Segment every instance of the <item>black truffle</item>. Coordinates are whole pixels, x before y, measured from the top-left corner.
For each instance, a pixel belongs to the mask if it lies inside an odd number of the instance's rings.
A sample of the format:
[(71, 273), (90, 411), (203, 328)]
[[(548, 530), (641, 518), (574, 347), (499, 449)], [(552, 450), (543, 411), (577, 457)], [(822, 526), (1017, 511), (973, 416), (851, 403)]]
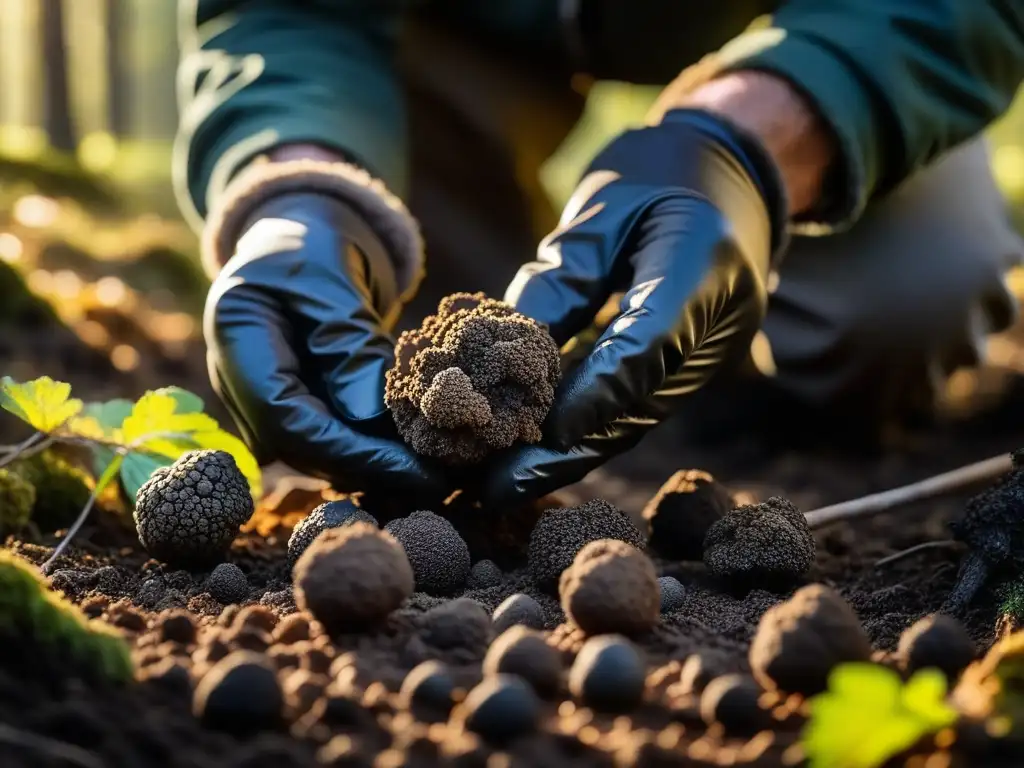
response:
[(645, 664), (635, 646), (623, 636), (603, 635), (588, 639), (579, 651), (569, 673), (569, 688), (571, 693), (585, 704), (597, 710), (613, 713), (622, 713), (630, 711), (642, 701), (645, 685)]
[(249, 586), (246, 576), (238, 566), (232, 563), (221, 563), (211, 572), (206, 585), (208, 593), (216, 600), (225, 605), (243, 602), (248, 596)]
[(403, 680), (399, 691), (398, 706), (410, 712), (418, 719), (425, 722), (440, 722), (447, 719), (454, 702), (455, 683), (444, 665), (437, 661), (431, 660), (423, 662), (410, 671)]
[(660, 612), (663, 614), (673, 612), (680, 609), (684, 603), (685, 599), (686, 591), (682, 584), (676, 578), (669, 576), (662, 576), (657, 579), (660, 598)]
[(667, 559), (701, 561), (703, 554), (703, 543), (710, 526), (726, 515), (733, 507), (732, 495), (707, 472), (692, 469), (678, 471), (669, 478), (645, 507), (642, 514), (648, 525), (649, 545), (658, 554)]
[(790, 599), (771, 608), (763, 614), (749, 649), (749, 661), (755, 678), (765, 689), (779, 689), (787, 693), (799, 693), (808, 696), (827, 690), (829, 674), (836, 665), (847, 662), (870, 661), (872, 653), (871, 643), (852, 608), (837, 592), (821, 584), (812, 584), (798, 590)]
[(520, 678), (510, 675), (497, 675), (485, 679), (471, 690), (464, 701), (453, 714), (453, 718), (467, 729), (478, 734), (488, 741), (500, 745), (506, 744), (534, 730), (540, 717), (540, 701), (532, 688)]
[(496, 632), (501, 633), (513, 626), (521, 625), (538, 630), (543, 629), (545, 621), (543, 609), (533, 597), (524, 593), (516, 593), (505, 599), (495, 610), (492, 617), (493, 627)]
[(317, 536), (326, 529), (341, 527), (356, 522), (365, 522), (377, 527), (378, 523), (374, 517), (348, 500), (336, 500), (326, 502), (316, 507), (301, 521), (294, 528), (287, 545), (289, 566), (293, 567), (301, 555)]
[(702, 719), (709, 726), (719, 722), (728, 732), (737, 735), (748, 735), (771, 725), (770, 713), (759, 705), (761, 690), (754, 679), (747, 675), (734, 674), (719, 677), (711, 681), (703, 691), (700, 701), (700, 711)]
[(477, 463), (489, 454), (517, 443), (537, 443), (541, 437), (540, 426), (553, 402), (555, 388), (561, 376), (559, 350), (546, 328), (503, 302), (487, 298), (482, 294), (456, 293), (440, 301), (437, 314), (426, 318), (419, 329), (402, 332), (395, 349), (396, 364), (386, 375), (385, 399), (402, 437), (417, 452), (456, 466)]
[(788, 501), (780, 497), (772, 497), (763, 503), (739, 507), (712, 525), (704, 541), (704, 563), (712, 575), (737, 588), (750, 588), (754, 586), (771, 589), (786, 589), (808, 572), (815, 559), (815, 542), (804, 515)]
[(139, 540), (151, 555), (171, 563), (190, 564), (208, 563), (222, 558), (243, 525), (253, 515), (254, 507), (248, 484), (231, 455), (222, 451), (200, 450), (186, 453), (171, 465), (157, 469), (138, 491), (134, 513)]
[(328, 632), (335, 635), (370, 628), (382, 622), (412, 594), (414, 583), (413, 571), (403, 549), (391, 535), (368, 524), (360, 523), (327, 530), (320, 534), (299, 559), (293, 571), (296, 604), (301, 608), (309, 610)]
[(473, 565), (470, 571), (466, 586), (470, 589), (484, 589), (498, 586), (502, 583), (503, 575), (501, 569), (491, 560), (484, 559), (479, 561)]
[(492, 636), (493, 631), (490, 618), (485, 608), (478, 602), (469, 598), (458, 598), (439, 605), (425, 612), (420, 618), (422, 630), (422, 639), (428, 644), (443, 650), (457, 648), (462, 648), (480, 656), (484, 654)]
[(897, 654), (900, 664), (909, 675), (923, 668), (937, 668), (944, 674), (952, 687), (960, 674), (975, 658), (976, 648), (965, 627), (954, 618), (941, 614), (933, 614), (919, 620), (904, 631), (900, 638)]
[(550, 697), (559, 690), (562, 666), (559, 654), (539, 633), (522, 626), (515, 626), (506, 631), (493, 642), (488, 650), (483, 662), (484, 675), (509, 674), (519, 676), (531, 685), (542, 697)]
[(527, 556), (530, 575), (537, 587), (550, 594), (556, 594), (561, 573), (571, 566), (576, 556), (585, 545), (598, 539), (614, 539), (626, 542), (641, 550), (647, 546), (644, 537), (625, 513), (606, 501), (597, 499), (572, 507), (548, 510), (544, 512), (531, 533)]
[(658, 622), (660, 601), (656, 571), (650, 559), (634, 547), (622, 541), (611, 539), (591, 541), (578, 553), (572, 566), (563, 572), (560, 581), (561, 603), (566, 616), (589, 635), (617, 633), (627, 635), (637, 635), (648, 631)]
[(242, 651), (228, 655), (216, 663), (201, 679), (194, 692), (193, 713), (208, 727), (227, 731), (244, 733), (273, 728), (279, 725), (283, 717), (284, 697), (275, 672), (263, 655)]
[(725, 654), (707, 650), (703, 650), (687, 657), (680, 671), (678, 686), (679, 694), (698, 694), (713, 680), (727, 673), (731, 666), (730, 661)]
[(385, 528), (404, 548), (415, 575), (416, 590), (437, 596), (451, 595), (465, 584), (469, 574), (471, 565), (470, 553), (466, 543), (448, 520), (429, 511), (417, 511), (406, 517), (391, 521)]
[(961, 517), (949, 524), (955, 539), (966, 544), (970, 549), (962, 560), (956, 584), (943, 607), (943, 612), (954, 614), (962, 613), (972, 601), (982, 586), (992, 577), (1002, 580), (1024, 574), (1024, 516), (1019, 512), (1024, 506), (1024, 451), (1016, 451), (1012, 456), (1012, 469), (987, 489), (969, 500)]

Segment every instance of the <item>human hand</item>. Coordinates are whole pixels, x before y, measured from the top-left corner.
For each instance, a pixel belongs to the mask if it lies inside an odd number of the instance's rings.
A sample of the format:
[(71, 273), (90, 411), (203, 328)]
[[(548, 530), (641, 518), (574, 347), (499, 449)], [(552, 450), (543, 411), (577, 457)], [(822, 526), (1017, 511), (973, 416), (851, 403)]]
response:
[(446, 494), (442, 481), (395, 436), (393, 422), (383, 400), (385, 372), (393, 363), (394, 343), (385, 329), (385, 318), (398, 308), (395, 276), (384, 247), (363, 219), (338, 199), (313, 193), (288, 193), (265, 202), (249, 219), (233, 255), (211, 285), (203, 321), (212, 383), (232, 413), (246, 441), (261, 461), (279, 460), (296, 469), (331, 481), (338, 490), (378, 493), (423, 504)]
[(546, 324), (560, 346), (588, 327), (611, 296), (623, 292), (617, 315), (586, 357), (563, 380), (544, 428), (545, 441), (497, 456), (481, 490), (485, 503), (501, 507), (519, 505), (583, 478), (589, 471), (637, 444), (646, 433), (673, 412), (681, 399), (705, 383), (720, 365), (747, 352), (766, 310), (768, 271), (785, 235), (786, 205), (774, 164), (758, 141), (727, 122), (705, 111), (682, 109), (669, 111), (658, 125), (624, 133), (597, 156), (566, 207), (558, 228), (540, 243), (536, 260), (522, 267), (504, 297), (519, 311)]

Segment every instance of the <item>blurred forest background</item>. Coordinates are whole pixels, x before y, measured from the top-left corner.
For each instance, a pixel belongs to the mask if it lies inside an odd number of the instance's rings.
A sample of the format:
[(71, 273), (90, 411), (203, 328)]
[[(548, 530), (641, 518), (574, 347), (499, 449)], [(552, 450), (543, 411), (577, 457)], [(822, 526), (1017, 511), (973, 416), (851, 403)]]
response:
[[(128, 395), (174, 382), (204, 392), (205, 371), (198, 325), (206, 283), (195, 262), (195, 238), (179, 217), (171, 188), (171, 147), (176, 127), (175, 72), (177, 60), (176, 3), (171, 0), (0, 0), (0, 309), (2, 372), (20, 379), (45, 373), (71, 381), (84, 396)], [(614, 83), (598, 83), (582, 123), (546, 167), (542, 179), (556, 203), (566, 196), (584, 161), (613, 133), (640, 120), (656, 91)], [(994, 168), (1018, 225), (1024, 230), (1024, 99), (1019, 99), (1014, 111), (991, 130)]]

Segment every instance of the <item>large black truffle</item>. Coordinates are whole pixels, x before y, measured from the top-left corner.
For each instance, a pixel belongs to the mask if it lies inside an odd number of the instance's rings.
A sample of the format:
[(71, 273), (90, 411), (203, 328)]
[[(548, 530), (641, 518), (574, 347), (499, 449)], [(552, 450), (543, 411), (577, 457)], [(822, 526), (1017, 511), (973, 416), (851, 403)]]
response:
[(700, 561), (703, 555), (703, 543), (708, 531), (712, 525), (727, 514), (733, 507), (732, 495), (708, 473), (700, 470), (689, 469), (678, 471), (669, 478), (645, 507), (642, 514), (649, 527), (649, 545), (658, 554), (668, 559)]
[(335, 500), (323, 503), (316, 507), (300, 522), (294, 528), (287, 545), (289, 566), (293, 567), (301, 555), (319, 534), (329, 528), (337, 528), (357, 522), (365, 522), (377, 527), (378, 523), (374, 517), (348, 500)]
[(157, 469), (138, 491), (134, 513), (137, 531), (141, 543), (151, 555), (170, 563), (201, 564), (221, 559), (238, 533), (239, 529), (253, 514), (254, 506), (248, 483), (231, 455), (222, 451), (200, 450), (186, 453), (171, 465)]
[(388, 523), (384, 528), (404, 547), (415, 576), (416, 590), (437, 596), (451, 595), (465, 584), (471, 568), (470, 552), (465, 542), (451, 523), (444, 518), (430, 511), (417, 511), (404, 518), (399, 518)]
[(625, 513), (606, 501), (597, 499), (572, 507), (553, 509), (544, 512), (531, 533), (527, 555), (530, 575), (537, 587), (550, 594), (556, 594), (561, 573), (571, 566), (578, 553), (590, 542), (601, 539), (614, 539), (626, 542), (643, 551), (646, 546), (645, 538)]
[(769, 589), (786, 589), (808, 572), (815, 559), (815, 542), (805, 517), (795, 506), (782, 497), (772, 497), (763, 503), (739, 507), (711, 526), (704, 541), (703, 561), (711, 574), (736, 588), (744, 589), (756, 586)]
[(569, 672), (569, 688), (571, 693), (585, 704), (597, 710), (615, 713), (623, 713), (631, 710), (641, 702), (644, 694), (646, 670), (644, 661), (635, 646), (626, 638), (614, 635), (603, 635), (586, 640), (579, 652)]
[(386, 373), (385, 399), (402, 437), (417, 452), (456, 465), (477, 463), (489, 454), (517, 443), (537, 443), (541, 437), (540, 426), (554, 400), (554, 392), (561, 375), (559, 349), (545, 327), (501, 301), (486, 298), (483, 294), (456, 293), (440, 301), (437, 314), (426, 318), (419, 329), (402, 332), (395, 349), (396, 366)]
[(870, 661), (872, 653), (872, 646), (855, 613), (848, 603), (834, 590), (821, 584), (812, 584), (798, 590), (790, 599), (770, 608), (762, 617), (749, 649), (749, 660), (754, 676), (763, 687), (811, 696), (827, 689), (829, 675), (834, 667), (845, 662)]

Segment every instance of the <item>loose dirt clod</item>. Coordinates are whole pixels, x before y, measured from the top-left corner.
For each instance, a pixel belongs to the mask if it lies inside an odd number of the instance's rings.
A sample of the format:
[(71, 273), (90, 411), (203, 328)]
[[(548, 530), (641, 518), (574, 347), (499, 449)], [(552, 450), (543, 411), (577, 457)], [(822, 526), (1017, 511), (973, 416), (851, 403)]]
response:
[(517, 625), (522, 625), (535, 630), (543, 629), (545, 620), (543, 610), (539, 603), (532, 597), (524, 593), (516, 593), (505, 599), (495, 610), (492, 617), (492, 621), (495, 632), (502, 633), (511, 627)]
[(470, 571), (466, 586), (470, 589), (484, 589), (500, 585), (503, 578), (502, 570), (491, 560), (484, 559), (479, 561), (473, 565)]
[(770, 714), (760, 706), (759, 700), (762, 690), (755, 680), (748, 675), (732, 674), (718, 677), (710, 682), (705, 688), (700, 698), (700, 714), (705, 723), (709, 726), (719, 722), (729, 734), (744, 735), (755, 732), (769, 725), (771, 721)]
[(976, 648), (965, 627), (954, 618), (941, 614), (934, 614), (920, 619), (903, 632), (896, 652), (901, 665), (908, 675), (924, 668), (937, 668), (946, 676), (950, 686), (954, 685), (960, 674), (975, 658)]
[(568, 681), (570, 692), (586, 705), (598, 710), (615, 713), (628, 712), (638, 705), (643, 698), (645, 683), (645, 663), (635, 646), (626, 638), (614, 635), (604, 635), (588, 639), (581, 648), (570, 670)]
[(366, 523), (356, 523), (348, 526), (326, 530), (311, 544), (300, 558), (293, 571), (296, 604), (311, 613), (329, 633), (338, 634), (368, 628), (381, 622), (413, 593), (414, 582), (413, 571), (403, 549), (391, 535)]
[(649, 545), (658, 554), (669, 559), (700, 561), (703, 555), (703, 542), (710, 527), (733, 508), (733, 501), (730, 492), (708, 473), (700, 470), (688, 469), (678, 471), (669, 478), (645, 507), (642, 514), (648, 525)]
[(275, 672), (263, 655), (239, 650), (221, 659), (205, 674), (196, 687), (193, 700), (193, 713), (210, 727), (231, 732), (253, 732), (276, 727), (283, 717), (284, 697)]
[(608, 634), (638, 635), (648, 631), (658, 622), (660, 602), (656, 570), (652, 562), (646, 555), (627, 543), (612, 539), (604, 539), (590, 542), (578, 553), (571, 567), (563, 572), (560, 581), (561, 603), (566, 616), (589, 635)]
[(556, 650), (547, 643), (542, 635), (535, 631), (523, 626), (514, 626), (498, 637), (489, 648), (483, 662), (483, 671), (485, 675), (509, 674), (517, 676), (528, 682), (541, 697), (549, 697), (556, 693), (560, 686), (562, 667), (560, 657)]
[(441, 516), (429, 511), (417, 511), (406, 517), (390, 521), (384, 529), (398, 541), (404, 549), (415, 575), (416, 590), (439, 596), (452, 594), (465, 584), (470, 572), (471, 564), (470, 552), (465, 542), (450, 522)]
[(763, 687), (790, 693), (813, 695), (826, 690), (830, 673), (835, 666), (843, 662), (870, 661), (873, 648), (852, 608), (836, 591), (821, 584), (812, 584), (798, 590), (790, 599), (771, 608), (762, 616), (749, 650), (749, 660), (754, 676)]
[(137, 495), (134, 516), (140, 542), (153, 556), (174, 564), (191, 565), (206, 563), (222, 558), (241, 527), (253, 515), (254, 507), (248, 483), (230, 454), (222, 451), (201, 450), (187, 452), (171, 465), (157, 469), (140, 489)]
[(534, 730), (539, 719), (541, 708), (537, 695), (528, 683), (515, 676), (502, 674), (486, 678), (471, 690), (465, 699), (452, 714), (453, 720), (493, 743), (503, 745)]
[(547, 510), (541, 517), (532, 531), (527, 554), (530, 575), (537, 587), (550, 594), (556, 594), (561, 573), (571, 566), (578, 553), (589, 543), (601, 539), (614, 539), (626, 542), (641, 550), (646, 548), (646, 540), (626, 514), (608, 502), (598, 499), (572, 507)]
[(357, 522), (364, 522), (378, 527), (378, 522), (372, 515), (358, 507), (350, 499), (328, 501), (316, 507), (301, 521), (294, 528), (287, 545), (289, 566), (293, 567), (301, 555), (319, 534), (329, 528), (337, 528)]
[(662, 614), (673, 612), (681, 608), (684, 602), (686, 593), (685, 587), (676, 579), (670, 576), (662, 576), (657, 579), (660, 599), (660, 604), (659, 609)]
[(208, 578), (206, 586), (211, 596), (219, 602), (226, 605), (243, 602), (247, 598), (249, 590), (249, 583), (243, 571), (236, 565), (232, 563), (222, 563), (215, 567)]
[(420, 619), (423, 641), (439, 649), (465, 649), (475, 657), (482, 657), (486, 650), (493, 634), (493, 630), (490, 618), (485, 608), (478, 602), (469, 598), (459, 598), (443, 603), (425, 612)]
[(517, 442), (534, 443), (541, 439), (540, 426), (554, 400), (554, 390), (560, 378), (559, 350), (546, 328), (500, 301), (486, 298), (483, 294), (456, 293), (440, 301), (437, 314), (426, 318), (419, 329), (402, 332), (395, 349), (396, 364), (386, 375), (385, 399), (402, 437), (419, 453), (456, 465), (475, 463), (494, 451), (508, 448)]
[(704, 541), (704, 563), (711, 574), (739, 590), (754, 587), (784, 589), (803, 577), (813, 564), (815, 556), (815, 541), (804, 516), (793, 504), (781, 497), (772, 497), (760, 504), (743, 506), (734, 510), (711, 526)]

